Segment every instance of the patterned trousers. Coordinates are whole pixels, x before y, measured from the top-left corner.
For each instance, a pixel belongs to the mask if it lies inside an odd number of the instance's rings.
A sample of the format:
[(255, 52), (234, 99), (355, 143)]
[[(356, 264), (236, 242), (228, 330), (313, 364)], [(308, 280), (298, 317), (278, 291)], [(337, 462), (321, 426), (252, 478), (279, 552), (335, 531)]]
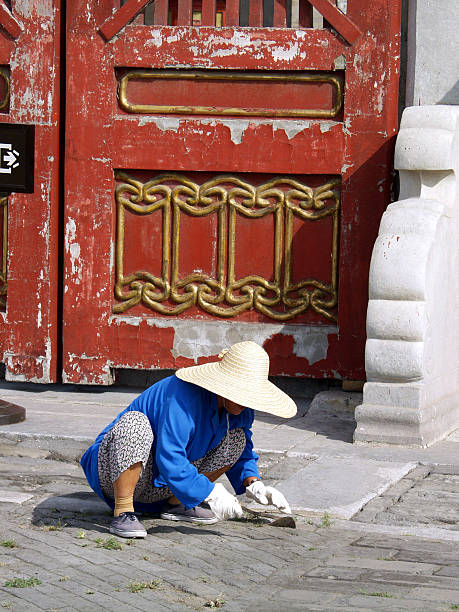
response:
[[(152, 445), (154, 437), (148, 418), (142, 413), (137, 411), (131, 411), (124, 414), (110, 431), (106, 433), (99, 447), (98, 460), (98, 470), (102, 493), (109, 499), (114, 499), (113, 484), (123, 472), (136, 463), (142, 462), (141, 475), (134, 492), (134, 502), (151, 503), (167, 499), (173, 495), (172, 491), (167, 487), (154, 487), (152, 471), (153, 464)], [(192, 462), (199, 472), (211, 472), (228, 465), (233, 465), (240, 457), (245, 447), (246, 441), (244, 432), (242, 428), (237, 428), (230, 431), (217, 446), (209, 451), (204, 457)]]

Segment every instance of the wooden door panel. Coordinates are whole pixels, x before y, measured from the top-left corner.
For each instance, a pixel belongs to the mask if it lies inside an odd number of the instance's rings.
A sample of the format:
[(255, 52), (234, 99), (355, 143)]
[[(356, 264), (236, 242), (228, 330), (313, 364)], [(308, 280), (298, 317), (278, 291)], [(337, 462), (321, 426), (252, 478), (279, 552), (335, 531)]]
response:
[[(26, 3), (13, 1), (11, 12), (4, 3), (0, 3), (0, 122), (35, 124), (35, 177), (34, 194), (13, 194), (0, 202), (0, 343), (0, 361), (5, 363), (7, 380), (29, 381), (46, 383), (56, 381), (58, 376), (58, 230), (59, 208), (58, 196), (59, 170), (60, 84), (60, 0), (31, 0)], [(10, 96), (5, 97), (5, 82)]]
[[(252, 338), (270, 351), (273, 373), (304, 376), (362, 378), (369, 259), (380, 216), (389, 201), (392, 141), (396, 131), (399, 2), (348, 0), (347, 16), (326, 0), (300, 3), (297, 14), (286, 15), (284, 3), (274, 3), (272, 17), (276, 25), (310, 24), (312, 6), (323, 13), (324, 29), (260, 27), (266, 18), (253, 2), (246, 19), (254, 27), (226, 26), (243, 21), (235, 3), (227, 2), (224, 12), (219, 3), (161, 2), (128, 24), (126, 14), (146, 2), (128, 0), (122, 10), (116, 1), (76, 0), (68, 10), (68, 50), (66, 190), (66, 256), (64, 306), (64, 378), (74, 382), (110, 382), (117, 368), (171, 368), (203, 362), (237, 339)], [(167, 23), (210, 23), (220, 10), (224, 27), (163, 25)]]

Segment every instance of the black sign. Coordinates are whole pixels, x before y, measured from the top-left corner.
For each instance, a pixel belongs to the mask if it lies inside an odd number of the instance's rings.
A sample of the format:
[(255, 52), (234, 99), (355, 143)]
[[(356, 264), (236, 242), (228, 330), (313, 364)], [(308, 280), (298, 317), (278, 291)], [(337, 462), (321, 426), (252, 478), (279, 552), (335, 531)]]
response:
[(35, 126), (18, 124), (0, 123), (0, 192), (15, 192), (32, 193), (34, 190), (34, 152)]

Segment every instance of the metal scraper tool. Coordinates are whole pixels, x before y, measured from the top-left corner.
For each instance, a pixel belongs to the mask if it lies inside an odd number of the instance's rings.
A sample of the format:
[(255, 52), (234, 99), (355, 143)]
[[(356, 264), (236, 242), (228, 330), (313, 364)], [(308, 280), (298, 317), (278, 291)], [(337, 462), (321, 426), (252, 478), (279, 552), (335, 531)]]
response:
[(275, 515), (268, 512), (254, 510), (246, 506), (241, 505), (242, 509), (246, 512), (254, 516), (268, 519), (271, 526), (279, 527), (283, 527), (296, 528), (296, 522), (292, 516), (284, 516), (280, 517)]

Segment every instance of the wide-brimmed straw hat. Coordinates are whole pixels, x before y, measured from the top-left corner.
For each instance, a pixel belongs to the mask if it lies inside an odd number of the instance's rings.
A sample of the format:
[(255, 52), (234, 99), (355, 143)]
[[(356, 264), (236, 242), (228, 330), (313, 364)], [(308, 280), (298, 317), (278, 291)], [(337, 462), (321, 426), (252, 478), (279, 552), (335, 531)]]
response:
[(197, 366), (182, 368), (176, 372), (176, 376), (182, 380), (195, 384), (234, 402), (242, 406), (286, 418), (294, 416), (297, 410), (295, 402), (286, 394), (268, 380), (269, 368), (269, 356), (263, 348), (251, 340), (234, 344), (227, 350), (222, 351), (218, 357), (222, 360)]

